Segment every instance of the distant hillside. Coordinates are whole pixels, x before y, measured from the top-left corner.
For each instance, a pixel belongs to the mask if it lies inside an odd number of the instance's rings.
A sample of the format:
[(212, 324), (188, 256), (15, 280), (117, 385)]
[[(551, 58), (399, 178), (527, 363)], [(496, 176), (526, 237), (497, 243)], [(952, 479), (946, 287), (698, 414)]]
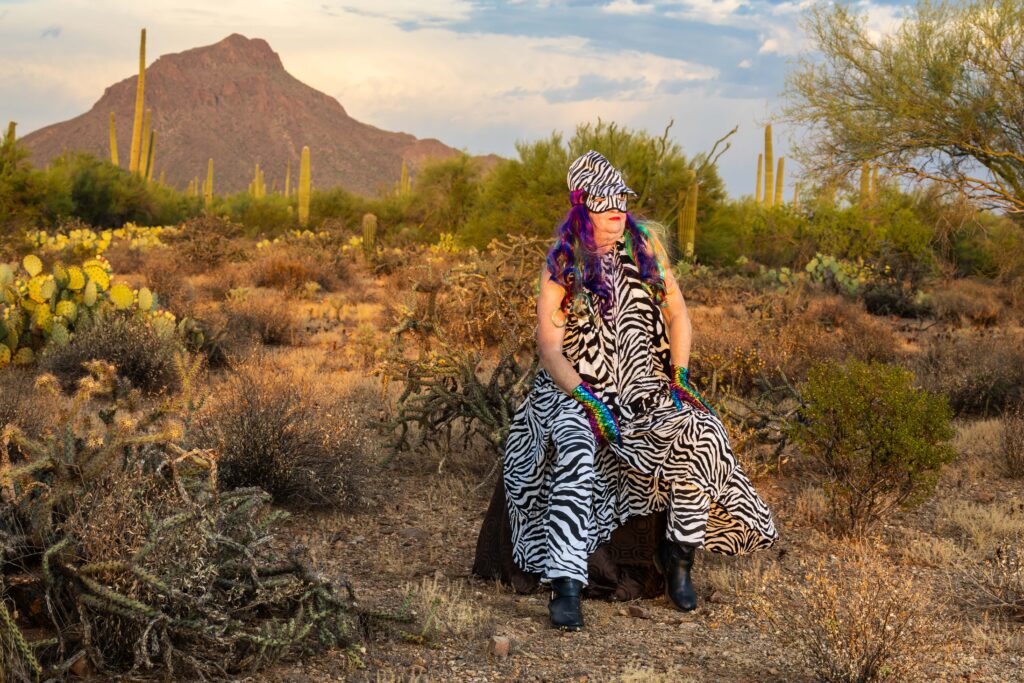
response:
[[(152, 110), (153, 127), (157, 132), (154, 178), (163, 170), (168, 183), (183, 189), (194, 176), (205, 177), (208, 158), (214, 158), (216, 193), (247, 189), (256, 162), (260, 162), (268, 191), (283, 188), (286, 163), (291, 159), (294, 183), (302, 145), (310, 145), (313, 186), (321, 188), (339, 186), (369, 196), (398, 182), (403, 158), (414, 171), (426, 158), (446, 158), (459, 152), (435, 139), (419, 139), (407, 133), (385, 131), (351, 118), (337, 100), (298, 81), (285, 70), (278, 54), (263, 40), (232, 34), (218, 43), (160, 57), (146, 69), (145, 105)], [(109, 113), (115, 112), (121, 165), (126, 168), (130, 148), (137, 75), (110, 86), (89, 112), (36, 131), (22, 138), (36, 165), (43, 165), (66, 149), (80, 149), (109, 159)], [(492, 155), (484, 158), (489, 166), (497, 158)]]

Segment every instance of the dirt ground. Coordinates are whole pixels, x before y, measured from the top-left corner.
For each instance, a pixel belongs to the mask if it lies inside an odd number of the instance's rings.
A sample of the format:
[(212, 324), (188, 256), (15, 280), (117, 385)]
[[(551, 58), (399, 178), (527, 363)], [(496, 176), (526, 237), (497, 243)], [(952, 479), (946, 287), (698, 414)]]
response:
[[(430, 592), (439, 606), (431, 639), (421, 645), (378, 632), (368, 639), (358, 665), (345, 652), (329, 652), (299, 663), (283, 664), (257, 679), (273, 681), (341, 680), (362, 681), (805, 681), (815, 680), (781, 645), (751, 606), (751, 599), (772, 591), (771, 577), (800, 573), (800, 559), (836, 558), (843, 541), (829, 538), (815, 525), (815, 501), (799, 478), (784, 471), (752, 480), (773, 511), (782, 536), (774, 549), (743, 557), (721, 557), (700, 550), (693, 574), (701, 603), (693, 613), (677, 612), (665, 597), (622, 603), (594, 599), (584, 601), (585, 630), (577, 633), (560, 632), (549, 627), (546, 593), (518, 595), (509, 587), (471, 575), (476, 539), (494, 484), (493, 456), (481, 450), (442, 457), (432, 453), (407, 453), (368, 469), (359, 508), (349, 513), (295, 514), (288, 522), (287, 534), (307, 545), (326, 574), (350, 580), (362, 605), (394, 610), (411, 594)], [(947, 599), (935, 616), (944, 632), (946, 661), (927, 672), (933, 680), (983, 682), (1024, 681), (1024, 626), (987, 621), (984, 615), (964, 608), (949, 577), (950, 547), (970, 541), (953, 522), (964, 510), (990, 512), (1024, 528), (1024, 488), (1021, 481), (1002, 478), (992, 460), (999, 420), (958, 422), (960, 458), (944, 472), (936, 495), (920, 508), (892, 515), (872, 544), (886, 566)], [(509, 638), (508, 655), (491, 652), (492, 636)]]

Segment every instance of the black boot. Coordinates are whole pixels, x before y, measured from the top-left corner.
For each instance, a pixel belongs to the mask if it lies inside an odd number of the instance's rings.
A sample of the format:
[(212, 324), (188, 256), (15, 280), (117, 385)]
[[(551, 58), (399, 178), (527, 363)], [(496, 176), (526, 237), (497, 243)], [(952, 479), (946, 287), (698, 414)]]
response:
[(694, 610), (697, 605), (697, 594), (691, 582), (690, 573), (693, 564), (696, 547), (691, 545), (683, 545), (663, 539), (659, 544), (655, 554), (655, 564), (664, 576), (666, 583), (666, 593), (672, 602), (682, 611)]
[(580, 599), (580, 595), (584, 584), (579, 580), (566, 577), (558, 577), (551, 580), (552, 595), (549, 605), (550, 618), (553, 626), (561, 629), (575, 631), (582, 629), (583, 623)]

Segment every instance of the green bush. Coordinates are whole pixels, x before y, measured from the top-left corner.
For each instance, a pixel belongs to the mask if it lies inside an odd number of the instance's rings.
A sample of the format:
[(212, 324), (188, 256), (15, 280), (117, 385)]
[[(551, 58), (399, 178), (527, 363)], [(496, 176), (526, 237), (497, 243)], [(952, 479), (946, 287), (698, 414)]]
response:
[(913, 374), (899, 367), (877, 362), (866, 363), (851, 359), (842, 364), (830, 361), (812, 367), (800, 389), (803, 403), (798, 419), (789, 427), (789, 436), (814, 460), (812, 470), (820, 478), (829, 501), (832, 526), (841, 533), (860, 533), (867, 530), (898, 505), (909, 507), (924, 501), (935, 489), (941, 466), (954, 458), (955, 452), (948, 442), (956, 432), (950, 423), (951, 413), (946, 397), (913, 387)]

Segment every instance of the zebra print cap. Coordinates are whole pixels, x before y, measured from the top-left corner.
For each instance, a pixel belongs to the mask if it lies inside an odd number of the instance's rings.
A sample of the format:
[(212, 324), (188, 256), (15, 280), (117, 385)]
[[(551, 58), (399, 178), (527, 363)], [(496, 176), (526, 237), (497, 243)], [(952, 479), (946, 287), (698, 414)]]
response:
[(579, 203), (581, 189), (586, 206), (591, 212), (599, 213), (614, 209), (625, 212), (627, 208), (627, 195), (638, 195), (624, 183), (621, 173), (602, 155), (596, 151), (590, 150), (576, 159), (570, 164), (567, 176), (567, 182), (570, 192), (571, 203)]

